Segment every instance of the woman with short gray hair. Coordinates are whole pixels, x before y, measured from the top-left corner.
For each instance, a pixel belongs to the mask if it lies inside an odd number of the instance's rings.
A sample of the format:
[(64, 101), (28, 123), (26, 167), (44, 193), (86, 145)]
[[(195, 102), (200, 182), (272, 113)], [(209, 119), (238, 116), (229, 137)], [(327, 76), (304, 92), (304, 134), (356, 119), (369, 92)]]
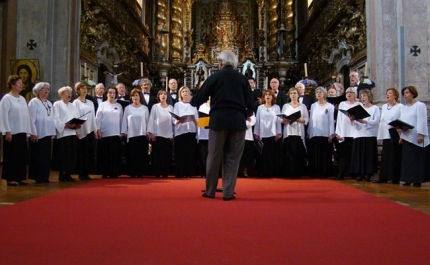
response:
[(316, 87), (315, 92), (317, 101), (311, 105), (308, 130), (309, 144), (308, 153), (309, 151), (309, 166), (310, 170), (309, 173), (311, 177), (317, 177), (326, 178), (331, 174), (332, 164), (332, 152), (330, 145), (332, 142), (334, 134), (334, 106), (326, 101), (327, 93), (326, 89), (323, 87)]
[(36, 97), (31, 99), (28, 105), (30, 113), (31, 133), (29, 145), (30, 160), (29, 161), (29, 178), (34, 180), (38, 183), (49, 183), (52, 139), (56, 134), (55, 127), (55, 121), (53, 113), (53, 104), (47, 99), (50, 92), (50, 84), (45, 82), (38, 82), (33, 88), (33, 93)]
[(71, 119), (80, 117), (79, 112), (75, 105), (70, 103), (72, 88), (68, 86), (66, 86), (59, 89), (58, 93), (61, 99), (53, 104), (56, 130), (57, 130), (55, 142), (54, 143), (54, 152), (53, 156), (56, 160), (56, 165), (59, 172), (59, 182), (71, 181), (75, 180), (71, 177), (71, 173), (75, 171), (75, 166), (77, 162), (77, 136), (76, 129), (80, 129), (81, 125), (68, 123)]

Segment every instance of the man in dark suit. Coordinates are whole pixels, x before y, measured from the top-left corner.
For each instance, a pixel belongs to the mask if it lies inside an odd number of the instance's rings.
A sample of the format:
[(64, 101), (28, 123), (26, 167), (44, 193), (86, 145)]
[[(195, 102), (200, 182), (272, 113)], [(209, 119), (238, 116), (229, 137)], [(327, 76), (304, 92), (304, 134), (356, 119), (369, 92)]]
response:
[(256, 83), (255, 79), (251, 76), (249, 76), (248, 79), (248, 81), (250, 85), (253, 97), (254, 105), (254, 106), (253, 110), (255, 114), (257, 110), (259, 105), (262, 104), (262, 100), (261, 99), (262, 95), (262, 91), (261, 90), (256, 88)]
[(152, 95), (151, 94), (151, 89), (152, 85), (151, 81), (147, 78), (143, 78), (140, 84), (143, 96), (142, 99), (142, 104), (148, 107), (148, 110), (151, 111), (152, 106), (157, 103), (157, 102), (156, 98)]
[(289, 96), (283, 92), (279, 90), (280, 81), (276, 78), (272, 78), (270, 81), (270, 90), (271, 88), (274, 93), (276, 98), (276, 103), (280, 108), (282, 110), (283, 105), (289, 102)]
[(206, 189), (202, 196), (206, 198), (214, 198), (217, 187), (218, 179), (218, 174), (223, 166), (223, 200), (227, 201), (235, 199), (234, 195), (238, 170), (245, 143), (246, 121), (247, 117), (250, 116), (249, 110), (253, 110), (252, 92), (247, 78), (237, 71), (238, 58), (233, 52), (224, 50), (217, 57), (220, 70), (208, 77), (199, 91), (192, 99), (191, 105), (198, 107), (210, 98), (211, 102), (207, 166), (206, 171)]
[(308, 111), (310, 110), (311, 106), (315, 101), (315, 100), (312, 96), (308, 95), (305, 95), (305, 86), (303, 83), (299, 82), (295, 85), (295, 88), (297, 88), (299, 93), (299, 102), (303, 104), (307, 107)]
[(350, 86), (352, 87), (356, 87), (357, 89), (356, 97), (359, 98), (359, 94), (360, 90), (365, 89), (372, 89), (372, 87), (371, 85), (360, 82), (360, 74), (356, 71), (351, 71), (349, 76), (350, 80)]
[(97, 112), (98, 107), (100, 103), (101, 103), (107, 99), (106, 95), (104, 94), (105, 90), (105, 87), (103, 83), (98, 83), (95, 87), (95, 95), (93, 98), (94, 105), (95, 109), (95, 112)]
[(119, 83), (116, 85), (117, 93), (118, 91), (117, 98), (117, 99), (124, 100), (130, 100), (129, 95), (126, 94), (126, 88), (124, 84), (123, 83)]
[(168, 104), (174, 106), (176, 102), (177, 103), (179, 98), (177, 94), (177, 90), (178, 84), (176, 79), (170, 79), (168, 85), (169, 91), (167, 91), (168, 96), (167, 101)]

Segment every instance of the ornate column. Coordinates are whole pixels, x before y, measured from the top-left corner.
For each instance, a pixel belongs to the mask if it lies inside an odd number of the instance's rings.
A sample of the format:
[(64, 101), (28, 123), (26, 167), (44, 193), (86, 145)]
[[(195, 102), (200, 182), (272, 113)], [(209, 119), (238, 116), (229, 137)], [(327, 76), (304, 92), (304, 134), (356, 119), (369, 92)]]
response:
[(172, 62), (181, 62), (183, 58), (183, 46), (184, 48), (183, 41), (183, 24), (182, 17), (183, 15), (182, 0), (173, 0), (172, 3), (171, 29), (172, 35), (171, 47), (172, 49), (172, 57), (171, 55)]
[(168, 36), (169, 35), (160, 33), (162, 29), (166, 29), (168, 27), (167, 12), (167, 4), (166, 0), (158, 0), (157, 3), (157, 25), (156, 36), (155, 40), (157, 45), (155, 47), (159, 47), (157, 55), (157, 58), (161, 59), (163, 55), (166, 56), (167, 54), (168, 40)]
[(277, 52), (276, 49), (277, 45), (278, 25), (277, 27), (278, 20), (278, 16), (277, 12), (278, 6), (278, 1), (276, 0), (269, 0), (268, 2), (269, 6), (268, 15), (269, 13), (268, 20), (268, 27), (267, 25), (268, 31), (268, 54), (269, 60), (274, 61), (275, 61), (277, 56)]

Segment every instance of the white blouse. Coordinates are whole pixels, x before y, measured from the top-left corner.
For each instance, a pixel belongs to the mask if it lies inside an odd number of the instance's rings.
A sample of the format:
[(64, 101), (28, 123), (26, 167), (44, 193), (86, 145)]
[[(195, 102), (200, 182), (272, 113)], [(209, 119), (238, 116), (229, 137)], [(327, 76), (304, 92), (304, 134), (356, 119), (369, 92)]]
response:
[(25, 99), (21, 96), (18, 98), (6, 93), (0, 102), (0, 116), (1, 114), (0, 123), (0, 131), (5, 136), (7, 132), (11, 132), (12, 135), (20, 133), (24, 133), (31, 134), (30, 120), (30, 116), (27, 104)]
[(121, 133), (127, 134), (127, 143), (130, 138), (135, 137), (142, 136), (146, 136), (147, 132), (147, 127), (149, 116), (149, 111), (147, 107), (143, 105), (136, 107), (132, 105), (128, 105), (124, 111), (124, 115), (122, 121)]
[(47, 100), (46, 102), (42, 102), (39, 98), (35, 97), (35, 98), (31, 99), (28, 104), (28, 108), (30, 113), (31, 133), (33, 135), (37, 135), (38, 138), (41, 139), (47, 136), (52, 136), (56, 135), (55, 119), (53, 111), (53, 107), (52, 103)]
[(389, 132), (389, 129), (393, 127), (387, 124), (390, 123), (390, 122), (399, 119), (402, 109), (405, 105), (398, 103), (390, 108), (388, 108), (388, 104), (385, 104), (382, 106), (381, 117), (378, 130), (377, 139), (380, 140), (387, 139), (391, 139)]
[(173, 108), (170, 104), (166, 108), (162, 108), (160, 104), (155, 104), (152, 108), (149, 117), (148, 126), (147, 131), (159, 137), (168, 138), (170, 139), (173, 138), (173, 118), (169, 112), (173, 112)]
[(353, 132), (353, 137), (355, 138), (366, 137), (376, 137), (377, 135), (380, 119), (380, 111), (378, 106), (374, 105), (370, 106), (372, 107), (367, 108), (363, 106), (366, 111), (370, 114), (370, 117), (369, 117), (362, 119), (367, 121), (367, 123), (361, 123), (355, 120), (353, 122), (355, 130)]
[(278, 133), (280, 136), (282, 130), (281, 121), (277, 115), (280, 114), (280, 107), (276, 104), (269, 108), (262, 104), (257, 108), (256, 122), (254, 128), (254, 134), (262, 138), (275, 137)]
[[(173, 113), (174, 113), (179, 116), (189, 115), (193, 115), (195, 116), (195, 120), (197, 121), (198, 117), (198, 113), (196, 107), (194, 107), (188, 103), (178, 102), (174, 104), (174, 109)], [(197, 122), (191, 121), (183, 123), (178, 123), (176, 119), (174, 121), (175, 127), (174, 125), (175, 137), (186, 133), (193, 133), (197, 132), (197, 128), (196, 123)]]
[(84, 114), (88, 113), (88, 115), (86, 115), (87, 119), (82, 125), (80, 129), (76, 130), (79, 137), (79, 139), (81, 139), (88, 135), (89, 133), (94, 132), (97, 128), (96, 129), (95, 116), (95, 112), (94, 103), (90, 100), (86, 99), (84, 103), (78, 99), (75, 99), (73, 103), (77, 108), (80, 116), (84, 115)]
[(305, 120), (305, 124), (301, 123), (295, 122), (292, 124), (285, 124), (284, 127), (284, 133), (283, 138), (285, 138), (289, 136), (300, 136), (302, 140), (305, 140), (305, 125), (308, 124), (309, 118), (307, 107), (303, 104), (300, 104), (296, 107), (294, 107), (289, 103), (283, 105), (282, 112), (282, 114), (284, 114), (288, 116), (298, 111), (302, 112), (301, 113), (301, 118)]
[(255, 124), (256, 122), (256, 118), (254, 114), (250, 117), (250, 122), (247, 118), (246, 122), (247, 130), (246, 128), (245, 139), (247, 141), (254, 141), (253, 131), (252, 128)]
[(317, 136), (329, 137), (330, 135), (334, 134), (334, 106), (331, 104), (326, 102), (324, 105), (319, 105), (317, 101), (311, 105), (310, 116), (309, 120), (308, 133), (310, 138)]
[(53, 104), (54, 111), (55, 123), (55, 124), (57, 132), (56, 137), (57, 135), (57, 139), (60, 138), (68, 136), (76, 135), (77, 134), (75, 129), (73, 129), (65, 128), (65, 124), (72, 119), (80, 117), (79, 112), (75, 105), (71, 103), (65, 103), (61, 100), (57, 101)]
[(101, 133), (101, 137), (120, 136), (121, 131), (121, 127), (123, 115), (123, 111), (122, 106), (118, 103), (114, 103), (112, 104), (107, 101), (103, 101), (99, 106), (96, 115), (96, 124), (97, 128)]
[[(209, 129), (201, 127), (198, 127), (197, 135), (197, 139), (204, 140), (208, 140), (209, 138)], [(199, 108), (198, 111), (209, 115), (210, 110), (210, 106), (207, 105), (207, 103), (203, 103)]]
[[(340, 141), (338, 142), (343, 142), (345, 137), (353, 137), (353, 132), (355, 129), (353, 128), (353, 124), (350, 120), (348, 116), (339, 111), (338, 113), (335, 133), (341, 137)], [(357, 102), (350, 104), (345, 101), (344, 101), (339, 104), (339, 110), (347, 110), (361, 103)]]
[[(422, 147), (426, 147), (429, 143), (428, 129), (427, 120), (428, 116), (427, 115), (427, 109), (425, 104), (421, 102), (415, 102), (412, 106), (406, 105), (401, 110), (400, 120), (414, 126), (414, 128), (406, 131), (402, 131), (401, 135), (401, 139), (402, 139), (418, 146)], [(418, 141), (418, 134), (422, 134), (424, 137), (424, 142), (419, 144)]]

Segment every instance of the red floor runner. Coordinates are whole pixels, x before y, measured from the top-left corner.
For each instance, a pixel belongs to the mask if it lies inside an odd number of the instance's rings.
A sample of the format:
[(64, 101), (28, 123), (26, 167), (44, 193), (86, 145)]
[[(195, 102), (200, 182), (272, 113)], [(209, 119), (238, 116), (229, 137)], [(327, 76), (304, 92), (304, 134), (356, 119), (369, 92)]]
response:
[(214, 200), (202, 198), (200, 190), (204, 188), (204, 179), (113, 179), (95, 180), (78, 186), (0, 209), (0, 260), (2, 264), (203, 264), (393, 264), (430, 264), (430, 216), (420, 212), (374, 196), (331, 180), (242, 179), (238, 180), (236, 201), (223, 202), (219, 193)]

